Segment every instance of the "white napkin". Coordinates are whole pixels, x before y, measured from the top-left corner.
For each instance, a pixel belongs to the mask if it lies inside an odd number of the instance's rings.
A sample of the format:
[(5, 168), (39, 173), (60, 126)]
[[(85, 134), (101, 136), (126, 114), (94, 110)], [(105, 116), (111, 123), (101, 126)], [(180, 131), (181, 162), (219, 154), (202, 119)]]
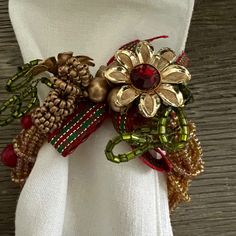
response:
[[(138, 158), (127, 163), (118, 165), (105, 160), (104, 149), (108, 140), (117, 134), (108, 120), (101, 128), (97, 131), (68, 158), (62, 158), (50, 144), (46, 144), (41, 148), (34, 168), (20, 196), (16, 213), (16, 236), (141, 236), (172, 236), (169, 214), (165, 175), (157, 172), (144, 165)], [(87, 55), (95, 59), (97, 69), (101, 64), (105, 64), (110, 57), (121, 45), (135, 39), (144, 39), (158, 35), (170, 35), (169, 39), (161, 39), (154, 43), (156, 50), (166, 45), (180, 53), (184, 48), (193, 8), (194, 0), (66, 0), (9, 0), (10, 17), (20, 46), (24, 61), (51, 56), (64, 51), (73, 51), (77, 54)], [(41, 89), (39, 95), (45, 94), (47, 89)], [(120, 153), (125, 151), (125, 145), (119, 148)]]

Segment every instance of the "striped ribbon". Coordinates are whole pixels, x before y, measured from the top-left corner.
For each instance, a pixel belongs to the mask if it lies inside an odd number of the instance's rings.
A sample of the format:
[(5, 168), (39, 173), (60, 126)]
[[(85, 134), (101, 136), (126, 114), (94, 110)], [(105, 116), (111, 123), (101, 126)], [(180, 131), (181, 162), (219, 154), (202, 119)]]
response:
[(63, 122), (62, 127), (49, 135), (48, 140), (56, 149), (64, 157), (70, 154), (82, 143), (97, 129), (108, 116), (107, 107), (106, 103), (98, 103), (96, 104), (88, 102), (81, 102), (75, 112), (71, 115)]

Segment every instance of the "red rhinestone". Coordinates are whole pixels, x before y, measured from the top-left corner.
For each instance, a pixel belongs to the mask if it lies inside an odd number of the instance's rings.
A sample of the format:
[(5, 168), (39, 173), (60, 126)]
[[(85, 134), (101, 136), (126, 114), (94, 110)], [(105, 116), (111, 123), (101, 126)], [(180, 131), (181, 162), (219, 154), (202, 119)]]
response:
[(159, 85), (160, 81), (160, 74), (158, 70), (153, 66), (148, 64), (140, 64), (133, 68), (130, 75), (131, 83), (132, 81), (133, 86), (140, 90), (149, 90), (154, 88)]
[(17, 162), (17, 155), (16, 155), (12, 144), (8, 144), (3, 150), (1, 154), (1, 160), (3, 164), (9, 167), (13, 167), (12, 168), (16, 166)]
[(21, 124), (24, 129), (28, 129), (32, 127), (33, 123), (32, 120), (31, 115), (26, 115), (22, 117), (21, 120)]

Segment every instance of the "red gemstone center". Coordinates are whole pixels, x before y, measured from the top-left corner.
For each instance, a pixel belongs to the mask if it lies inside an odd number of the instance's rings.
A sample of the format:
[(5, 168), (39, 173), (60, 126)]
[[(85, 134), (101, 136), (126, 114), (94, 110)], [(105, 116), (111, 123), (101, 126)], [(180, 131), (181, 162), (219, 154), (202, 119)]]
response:
[(149, 90), (154, 88), (159, 85), (160, 81), (160, 74), (158, 70), (153, 66), (148, 64), (140, 64), (133, 68), (130, 75), (131, 83), (132, 81), (133, 86), (140, 90)]

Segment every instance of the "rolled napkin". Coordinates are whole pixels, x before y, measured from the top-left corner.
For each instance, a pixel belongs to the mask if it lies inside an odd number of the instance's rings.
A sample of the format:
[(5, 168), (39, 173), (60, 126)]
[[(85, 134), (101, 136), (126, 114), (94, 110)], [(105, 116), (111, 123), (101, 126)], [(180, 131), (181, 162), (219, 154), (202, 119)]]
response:
[[(44, 144), (38, 155), (36, 163), (20, 195), (16, 213), (16, 236), (72, 236), (76, 235), (83, 236), (155, 236), (171, 236), (172, 232), (169, 215), (167, 191), (165, 175), (150, 168), (137, 159), (124, 164), (116, 165), (106, 160), (104, 151), (107, 141), (116, 134), (110, 121), (106, 121), (86, 142), (79, 146), (73, 154), (65, 158), (59, 155), (50, 144)], [(109, 59), (120, 46), (135, 39), (146, 39), (156, 35), (169, 35), (169, 39), (161, 39), (152, 44), (158, 49), (167, 46), (180, 53), (184, 48), (186, 40), (194, 3), (194, 0), (185, 0), (179, 1), (169, 0), (67, 0), (35, 1), (31, 0), (9, 0), (9, 7), (10, 16), (23, 57), (25, 62), (35, 58), (45, 58), (63, 51), (73, 51), (77, 54), (87, 55), (93, 58), (97, 66), (95, 70)], [(43, 98), (47, 92), (42, 87), (39, 91), (39, 97)], [(120, 145), (117, 152), (125, 152), (128, 147)]]

